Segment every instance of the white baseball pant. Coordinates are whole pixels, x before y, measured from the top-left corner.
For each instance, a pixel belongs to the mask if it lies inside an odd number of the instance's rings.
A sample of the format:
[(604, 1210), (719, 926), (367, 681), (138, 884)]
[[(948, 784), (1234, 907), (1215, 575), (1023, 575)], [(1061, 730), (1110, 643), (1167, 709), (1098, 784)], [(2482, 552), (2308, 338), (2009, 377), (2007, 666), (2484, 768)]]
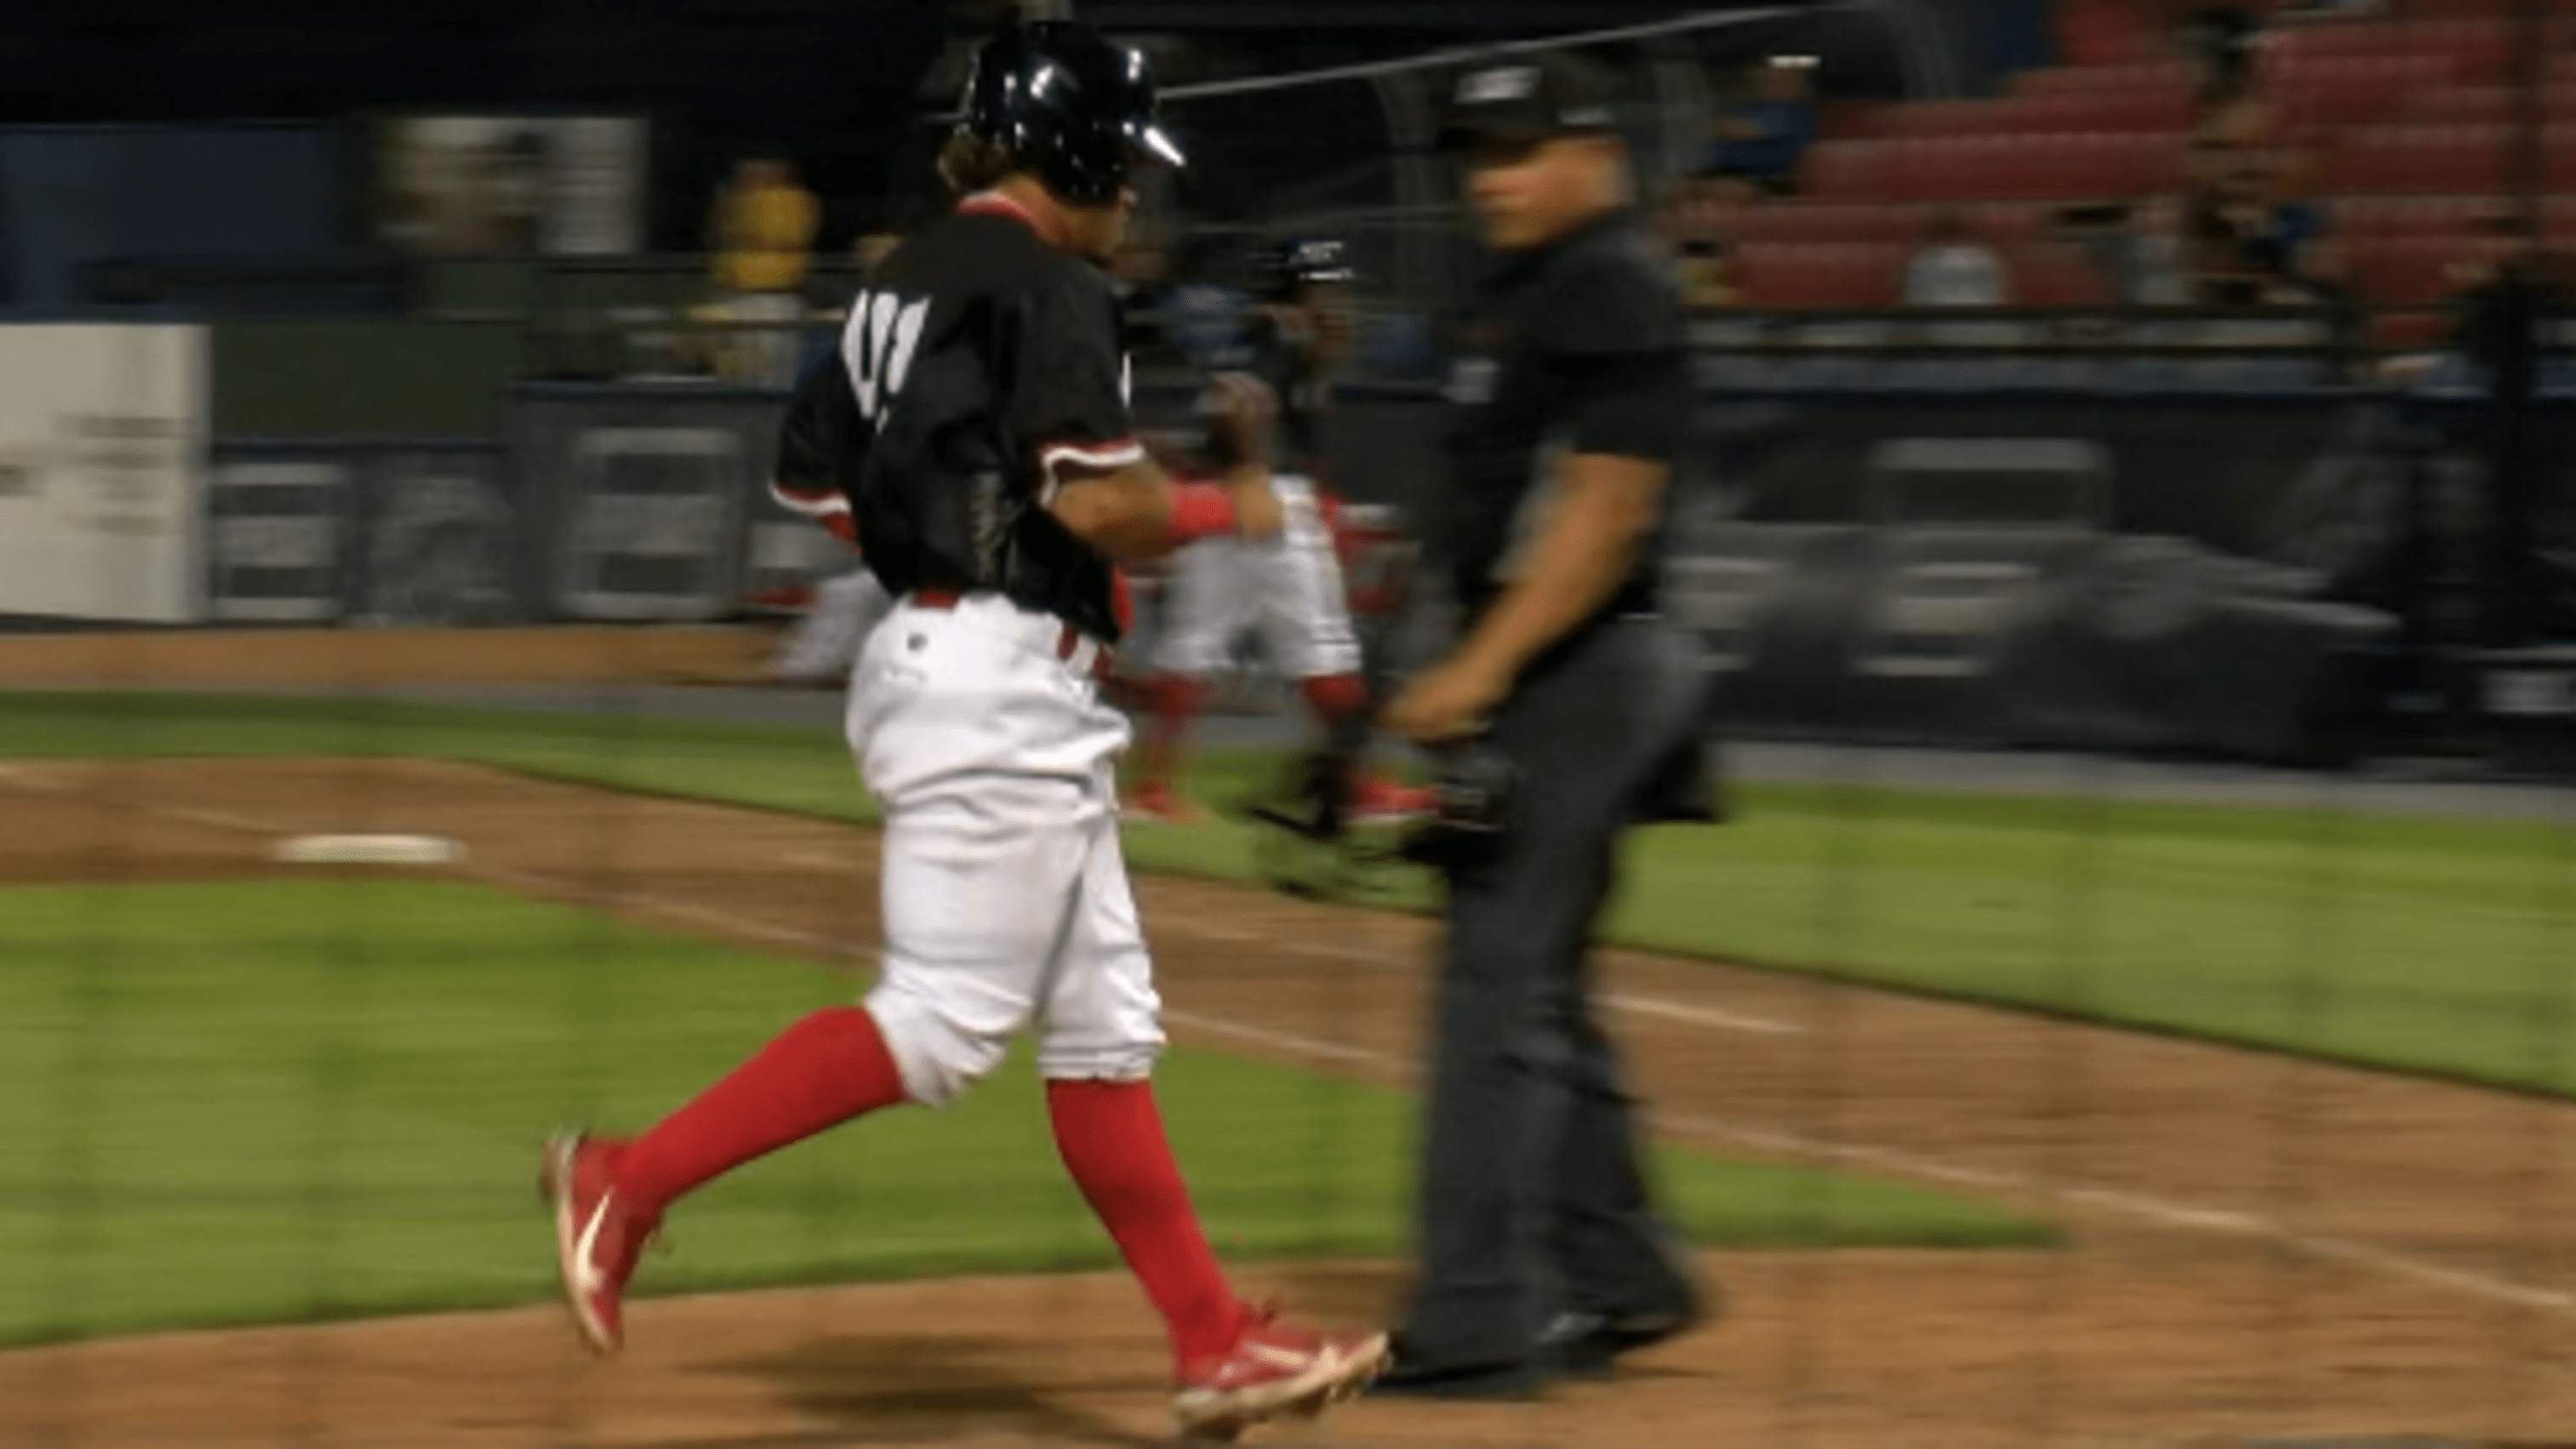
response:
[(870, 633), (892, 608), (895, 600), (865, 566), (817, 584), (807, 611), (782, 641), (771, 666), (774, 676), (786, 680), (811, 681), (848, 678)]
[(1228, 669), (1236, 642), (1257, 630), (1270, 659), (1286, 678), (1301, 679), (1358, 673), (1362, 661), (1332, 535), (1323, 520), (1310, 479), (1282, 474), (1272, 480), (1287, 520), (1280, 537), (1254, 544), (1228, 538), (1205, 538), (1182, 549), (1175, 559), (1161, 630), (1150, 659), (1158, 672), (1203, 677)]
[(993, 595), (973, 595), (943, 609), (900, 600), (864, 645), (848, 702), (847, 735), (864, 781), (885, 810), (881, 879), (885, 938), (882, 977), (866, 998), (915, 1103), (942, 1105), (999, 1063), (1012, 1036), (1035, 1019), (1039, 1026), (1038, 1067), (1047, 1079), (1139, 1080), (1149, 1076), (1164, 1044), (1151, 968), (1117, 833), (1115, 758), (1130, 739), (1126, 717), (1103, 702), (1093, 672), (1101, 646), (1084, 638), (1064, 658), (1065, 626)]

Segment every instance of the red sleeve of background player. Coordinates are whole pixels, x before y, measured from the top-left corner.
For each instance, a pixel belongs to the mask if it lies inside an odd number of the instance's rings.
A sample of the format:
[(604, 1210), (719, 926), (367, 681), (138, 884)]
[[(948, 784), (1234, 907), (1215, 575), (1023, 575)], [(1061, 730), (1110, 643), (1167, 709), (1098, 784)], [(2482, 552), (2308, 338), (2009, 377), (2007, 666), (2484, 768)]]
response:
[(1112, 612), (1123, 638), (1132, 627), (1133, 623), (1133, 606), (1128, 578), (1124, 569), (1113, 567), (1111, 573)]

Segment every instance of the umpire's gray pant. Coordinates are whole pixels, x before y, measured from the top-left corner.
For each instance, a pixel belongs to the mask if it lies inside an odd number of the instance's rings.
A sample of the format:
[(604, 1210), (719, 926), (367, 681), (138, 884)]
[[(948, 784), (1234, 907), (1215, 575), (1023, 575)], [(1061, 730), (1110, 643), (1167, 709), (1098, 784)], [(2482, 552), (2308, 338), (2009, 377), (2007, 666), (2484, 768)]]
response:
[(1420, 1274), (1403, 1332), (1408, 1363), (1462, 1367), (1522, 1363), (1557, 1312), (1667, 1313), (1690, 1303), (1638, 1160), (1638, 1129), (1613, 1045), (1598, 1023), (1584, 958), (1613, 881), (1617, 840), (1645, 809), (1647, 786), (1675, 751), (1696, 739), (1699, 693), (1676, 636), (1651, 617), (1598, 624), (1529, 671), (1497, 715), (1490, 741), (1519, 767), (1511, 826), (1493, 856), (1449, 871), (1447, 947), (1434, 1018), (1435, 1043), (1419, 1187)]

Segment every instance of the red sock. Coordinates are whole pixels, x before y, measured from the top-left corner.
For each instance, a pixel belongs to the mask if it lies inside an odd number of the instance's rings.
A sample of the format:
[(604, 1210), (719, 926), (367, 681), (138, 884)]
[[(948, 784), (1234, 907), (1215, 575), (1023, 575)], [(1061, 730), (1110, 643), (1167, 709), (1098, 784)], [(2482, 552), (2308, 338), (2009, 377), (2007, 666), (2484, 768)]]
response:
[(1049, 1081), (1048, 1098), (1057, 1146), (1067, 1169), (1169, 1327), (1177, 1362), (1230, 1350), (1242, 1334), (1244, 1311), (1209, 1247), (1170, 1152), (1150, 1085), (1144, 1082)]
[(758, 1053), (630, 1145), (616, 1167), (616, 1189), (646, 1216), (658, 1216), (671, 1201), (729, 1170), (863, 1114), (901, 1102), (904, 1092), (899, 1072), (873, 1018), (862, 1006), (818, 1010), (795, 1023)]
[(1186, 675), (1168, 674), (1157, 677), (1150, 686), (1153, 713), (1145, 744), (1142, 772), (1146, 783), (1178, 785), (1184, 743), (1197, 714), (1204, 710), (1213, 688), (1201, 680)]
[(1362, 713), (1369, 707), (1368, 692), (1363, 680), (1356, 673), (1308, 677), (1300, 682), (1301, 691), (1309, 706), (1320, 720), (1327, 725), (1336, 724)]

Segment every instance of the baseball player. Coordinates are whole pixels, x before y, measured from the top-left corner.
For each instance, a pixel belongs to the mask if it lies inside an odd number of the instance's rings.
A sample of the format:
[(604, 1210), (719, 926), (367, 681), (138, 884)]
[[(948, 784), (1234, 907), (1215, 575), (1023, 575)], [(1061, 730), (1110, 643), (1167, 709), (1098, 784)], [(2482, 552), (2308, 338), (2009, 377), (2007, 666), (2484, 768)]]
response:
[[(1425, 810), (1426, 793), (1356, 769), (1369, 735), (1372, 706), (1323, 488), (1323, 420), (1334, 372), (1350, 347), (1350, 268), (1337, 241), (1305, 238), (1274, 249), (1264, 260), (1263, 303), (1252, 312), (1242, 343), (1219, 365), (1211, 395), (1255, 387), (1274, 402), (1283, 468), (1271, 478), (1287, 520), (1278, 539), (1247, 543), (1218, 537), (1193, 544), (1176, 556), (1151, 678), (1144, 689), (1152, 716), (1140, 770), (1127, 800), (1130, 812), (1148, 819), (1183, 822), (1199, 815), (1177, 788), (1187, 733), (1213, 692), (1209, 678), (1227, 667), (1237, 642), (1257, 632), (1274, 664), (1291, 679), (1327, 733), (1323, 754), (1336, 765), (1335, 778), (1351, 780), (1347, 816), (1355, 820), (1410, 818)], [(1219, 467), (1234, 465), (1222, 429), (1209, 439), (1208, 456)]]
[(941, 169), (963, 201), (888, 258), (852, 309), (838, 358), (800, 383), (782, 439), (779, 488), (829, 527), (864, 540), (869, 568), (897, 602), (861, 648), (845, 724), (864, 782), (884, 808), (882, 974), (861, 1005), (816, 1011), (674, 1114), (631, 1141), (572, 1132), (550, 1142), (544, 1160), (565, 1292), (580, 1337), (603, 1354), (621, 1345), (624, 1294), (642, 1249), (676, 1200), (726, 1171), (865, 1114), (907, 1103), (940, 1107), (1000, 1063), (1010, 1038), (1033, 1022), (1053, 1133), (1062, 1161), (1169, 1328), (1179, 1429), (1220, 1438), (1284, 1413), (1314, 1413), (1361, 1388), (1384, 1361), (1385, 1335), (1326, 1333), (1289, 1325), (1240, 1301), (1209, 1248), (1165, 1139), (1149, 1079), (1165, 1039), (1148, 955), (1117, 838), (1115, 757), (1129, 739), (1125, 718), (1102, 701), (1098, 681), (1121, 634), (1110, 560), (1157, 555), (1194, 537), (1275, 532), (1279, 515), (1257, 447), (1267, 423), (1247, 410), (1231, 420), (1247, 458), (1220, 483), (1175, 488), (1132, 437), (1113, 297), (1091, 260), (1114, 248), (1133, 208), (1130, 167), (1182, 158), (1156, 123), (1148, 61), (1071, 21), (1012, 28), (981, 49)]
[[(846, 682), (869, 634), (894, 607), (894, 598), (863, 564), (816, 584), (804, 614), (785, 635), (770, 663), (771, 678), (783, 683), (806, 685)], [(800, 502), (774, 483), (773, 493), (794, 506)]]

